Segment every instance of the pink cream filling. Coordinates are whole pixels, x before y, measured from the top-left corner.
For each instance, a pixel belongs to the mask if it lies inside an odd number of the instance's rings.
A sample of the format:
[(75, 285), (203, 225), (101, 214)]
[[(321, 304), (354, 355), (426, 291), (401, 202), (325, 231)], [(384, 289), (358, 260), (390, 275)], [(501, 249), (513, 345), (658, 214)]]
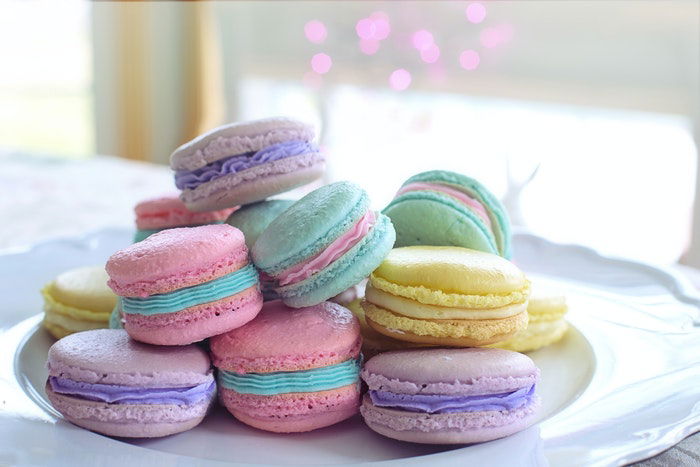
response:
[(425, 190), (441, 192), (456, 199), (469, 207), (483, 220), (490, 229), (491, 227), (491, 222), (485, 208), (481, 203), (462, 192), (444, 185), (420, 182), (416, 182), (404, 186), (397, 192), (397, 196), (413, 191)]
[(325, 249), (317, 255), (290, 268), (282, 272), (277, 278), (281, 286), (303, 281), (323, 269), (343, 255), (359, 242), (368, 232), (375, 223), (376, 217), (374, 211), (368, 210), (358, 222), (348, 231), (333, 242)]

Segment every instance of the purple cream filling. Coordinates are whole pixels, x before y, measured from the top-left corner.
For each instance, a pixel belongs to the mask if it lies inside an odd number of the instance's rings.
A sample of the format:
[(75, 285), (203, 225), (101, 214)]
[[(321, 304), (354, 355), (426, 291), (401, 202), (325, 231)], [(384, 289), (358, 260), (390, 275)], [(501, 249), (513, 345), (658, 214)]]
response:
[(178, 189), (193, 189), (201, 184), (206, 183), (226, 175), (237, 173), (255, 166), (289, 157), (305, 154), (315, 153), (320, 150), (316, 145), (307, 141), (287, 141), (266, 147), (256, 152), (249, 152), (232, 156), (218, 160), (198, 169), (190, 171), (186, 170), (175, 172), (175, 183)]
[(532, 401), (536, 387), (532, 385), (512, 392), (473, 396), (459, 396), (420, 394), (399, 394), (386, 391), (369, 390), (369, 394), (374, 406), (384, 407), (413, 412), (438, 413), (472, 412), (493, 410), (500, 411), (516, 409), (527, 405)]
[(54, 392), (93, 401), (99, 401), (114, 404), (166, 404), (189, 405), (197, 403), (214, 392), (216, 387), (215, 381), (207, 382), (195, 386), (185, 387), (163, 388), (140, 388), (128, 386), (79, 382), (66, 378), (50, 377), (49, 382)]

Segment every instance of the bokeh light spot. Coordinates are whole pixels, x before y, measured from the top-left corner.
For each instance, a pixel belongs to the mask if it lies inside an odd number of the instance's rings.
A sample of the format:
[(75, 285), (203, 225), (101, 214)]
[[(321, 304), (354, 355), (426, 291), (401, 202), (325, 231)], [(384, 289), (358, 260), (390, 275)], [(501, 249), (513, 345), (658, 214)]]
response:
[(420, 51), (424, 50), (428, 48), (434, 44), (434, 39), (432, 33), (426, 30), (419, 30), (414, 33), (412, 37), (412, 42), (414, 47)]
[(325, 26), (321, 21), (315, 20), (311, 20), (306, 23), (304, 27), (304, 32), (306, 37), (310, 42), (315, 43), (322, 43), (326, 39), (327, 35), (327, 30)]
[(438, 46), (432, 43), (431, 45), (424, 49), (420, 51), (421, 58), (424, 62), (429, 63), (435, 63), (439, 59), (440, 55), (440, 50)]
[(461, 67), (467, 70), (475, 70), (479, 66), (480, 60), (480, 55), (475, 50), (469, 49), (463, 51), (460, 55), (459, 60)]
[(411, 73), (404, 69), (397, 69), (390, 74), (389, 80), (389, 84), (393, 89), (398, 91), (402, 91), (408, 88), (411, 82)]
[(374, 38), (376, 30), (375, 24), (373, 20), (369, 18), (363, 18), (358, 21), (355, 28), (357, 35), (362, 39), (370, 39)]
[(499, 45), (501, 41), (500, 35), (499, 31), (495, 28), (488, 27), (482, 30), (480, 34), (480, 41), (483, 46), (487, 48), (493, 48)]
[(381, 11), (377, 11), (372, 13), (369, 18), (374, 22), (375, 31), (374, 34), (373, 39), (380, 40), (386, 39), (389, 35), (391, 31), (391, 27), (389, 22), (389, 18), (387, 14)]
[(313, 56), (311, 60), (311, 67), (313, 71), (319, 74), (325, 74), (330, 70), (332, 66), (332, 62), (331, 57), (324, 53), (318, 53)]
[(370, 39), (360, 39), (359, 44), (360, 49), (363, 53), (367, 55), (371, 55), (375, 54), (378, 50), (380, 46), (380, 42), (378, 40)]
[(486, 15), (486, 7), (481, 3), (477, 2), (469, 3), (466, 9), (466, 16), (469, 22), (476, 24), (481, 23), (485, 19)]

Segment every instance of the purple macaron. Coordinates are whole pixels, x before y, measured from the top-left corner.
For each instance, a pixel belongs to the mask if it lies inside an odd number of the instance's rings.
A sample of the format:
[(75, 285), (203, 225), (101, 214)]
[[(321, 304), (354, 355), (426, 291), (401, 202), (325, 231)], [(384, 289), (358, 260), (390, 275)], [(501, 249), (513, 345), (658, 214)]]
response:
[(370, 359), (360, 374), (370, 389), (362, 401), (361, 412), (368, 426), (382, 435), (399, 440), (427, 444), (462, 444), (488, 441), (511, 435), (528, 427), (535, 422), (540, 404), (536, 389), (540, 372), (531, 359), (521, 353), (489, 348), (442, 349), (443, 348), (402, 350), (383, 353)]
[(207, 353), (195, 345), (172, 347), (159, 347), (132, 341), (124, 330), (100, 329), (73, 334), (57, 341), (49, 350), (48, 363), (49, 377), (45, 389), (52, 406), (72, 423), (89, 430), (111, 436), (142, 438), (160, 437), (188, 430), (199, 424), (209, 410), (216, 393), (216, 386)]

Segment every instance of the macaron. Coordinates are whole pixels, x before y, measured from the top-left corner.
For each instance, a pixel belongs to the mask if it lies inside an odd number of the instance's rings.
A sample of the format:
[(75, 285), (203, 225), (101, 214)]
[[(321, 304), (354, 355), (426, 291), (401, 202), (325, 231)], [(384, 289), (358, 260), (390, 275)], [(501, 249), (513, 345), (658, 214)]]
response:
[(312, 127), (296, 120), (285, 118), (270, 118), (250, 122), (229, 124), (216, 128), (177, 148), (170, 157), (170, 164), (175, 173), (175, 184), (181, 191), (181, 198), (191, 211), (211, 211), (255, 202), (309, 183), (322, 176), (325, 169), (325, 160), (318, 147), (313, 141), (315, 135)]
[(440, 170), (419, 173), (408, 179), (401, 187), (394, 198), (382, 212), (391, 219), (396, 231), (396, 247), (419, 245), (448, 246), (458, 246), (496, 254), (507, 258), (511, 258), (511, 230), (509, 218), (503, 205), (492, 193), (476, 180), (461, 174)]
[(41, 291), (44, 301), (44, 314), (43, 326), (55, 337), (59, 339), (75, 332), (108, 327), (110, 314), (117, 301), (117, 297), (107, 285), (108, 277), (102, 266), (92, 266), (73, 269), (63, 272), (52, 281), (45, 285)]
[(364, 310), (361, 305), (361, 299), (358, 298), (345, 305), (355, 316), (358, 320), (360, 324), (360, 331), (362, 338), (362, 354), (365, 359), (369, 359), (378, 354), (383, 352), (402, 349), (418, 347), (422, 347), (424, 345), (402, 341), (383, 335), (372, 328), (367, 322)]
[[(243, 207), (230, 215), (226, 221), (227, 224), (237, 228), (243, 232), (247, 247), (251, 249), (261, 232), (282, 212), (295, 202), (292, 200), (267, 200), (243, 206)], [(269, 301), (278, 299), (279, 297), (275, 291), (275, 281), (264, 273), (260, 273), (260, 285), (264, 301)]]
[(380, 333), (398, 340), (416, 343), (464, 347), (483, 346), (505, 340), (527, 327), (527, 306), (531, 283), (514, 264), (497, 255), (458, 247), (414, 246), (393, 249), (377, 269), (371, 274), (362, 304), (368, 324)]
[(352, 183), (343, 181), (324, 186), (306, 195), (275, 218), (259, 236), (252, 249), (252, 258), (256, 266), (277, 282), (276, 292), (287, 305), (294, 307), (312, 306), (337, 295), (366, 278), (381, 262), (391, 249), (395, 239), (395, 234), (391, 223), (387, 217), (370, 209), (368, 197), (364, 190)]
[(263, 430), (284, 433), (309, 431), (337, 423), (352, 416), (358, 412), (360, 394), (359, 390), (360, 344), (359, 323), (349, 310), (333, 302), (325, 302), (309, 307), (295, 309), (286, 306), (280, 301), (265, 302), (261, 312), (254, 320), (242, 327), (210, 339), (211, 358), (218, 369), (219, 396), (222, 403), (240, 422)]
[(553, 344), (562, 339), (569, 327), (564, 317), (568, 310), (566, 297), (557, 292), (534, 287), (528, 303), (527, 309), (529, 320), (527, 328), (509, 339), (492, 345), (494, 347), (521, 352), (529, 352)]
[(361, 374), (369, 389), (362, 402), (361, 413), (367, 425), (376, 432), (390, 438), (417, 443), (434, 444), (459, 444), (483, 442), (505, 437), (525, 429), (536, 422), (540, 402), (536, 390), (540, 372), (530, 358), (519, 353), (498, 349), (471, 348), (467, 349), (438, 349), (415, 349), (382, 353), (366, 362)]
[(152, 344), (165, 345), (184, 345), (223, 333), (245, 324), (256, 316), (263, 304), (258, 282), (258, 272), (248, 259), (248, 252), (242, 233), (237, 229), (225, 224), (164, 230), (113, 254), (105, 266), (110, 278), (108, 284), (120, 298), (120, 304), (126, 330), (133, 339)]
[(112, 311), (110, 315), (108, 325), (109, 329), (124, 329), (123, 322), (123, 318), (120, 306), (118, 302)]
[(137, 204), (134, 209), (136, 218), (135, 222), (137, 229), (134, 238), (134, 242), (138, 242), (159, 231), (170, 228), (194, 226), (208, 224), (221, 223), (237, 208), (229, 208), (204, 212), (194, 212), (189, 210), (176, 194), (172, 196), (163, 196), (142, 201)]
[(194, 345), (170, 348), (147, 345), (132, 340), (124, 330), (103, 329), (75, 333), (58, 341), (49, 349), (47, 366), (49, 375), (45, 389), (52, 406), (73, 424), (109, 436), (140, 438), (160, 437), (189, 430), (201, 422), (215, 398), (216, 385), (206, 352)]

